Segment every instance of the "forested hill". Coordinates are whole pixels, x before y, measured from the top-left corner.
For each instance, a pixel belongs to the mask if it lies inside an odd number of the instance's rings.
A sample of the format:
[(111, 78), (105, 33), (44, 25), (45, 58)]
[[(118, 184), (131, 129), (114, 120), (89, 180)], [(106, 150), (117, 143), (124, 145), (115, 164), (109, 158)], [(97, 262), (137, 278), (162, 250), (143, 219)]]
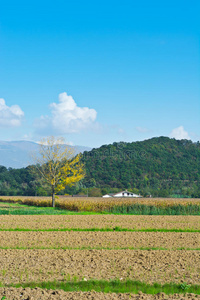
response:
[(83, 159), (86, 167), (87, 175), (84, 181), (86, 183), (92, 181), (98, 187), (114, 187), (123, 189), (126, 188), (131, 189), (135, 188), (141, 191), (146, 191), (154, 193), (160, 190), (170, 190), (175, 193), (179, 190), (183, 188), (192, 190), (196, 190), (200, 180), (200, 142), (194, 143), (188, 140), (181, 140), (171, 139), (167, 137), (159, 137), (139, 142), (126, 143), (122, 142), (101, 146), (100, 148), (94, 149), (88, 152), (84, 152)]
[[(85, 194), (89, 193), (90, 196), (100, 196), (107, 193), (127, 189), (133, 192), (146, 196), (150, 195), (154, 196), (191, 197), (200, 197), (200, 142), (194, 143), (188, 140), (177, 140), (164, 137), (159, 137), (139, 142), (126, 143), (122, 142), (109, 145), (105, 145), (93, 150), (84, 152), (82, 159), (85, 165), (86, 173), (86, 177), (80, 182), (72, 187), (68, 187), (60, 193), (65, 194)], [(0, 195), (46, 195), (50, 194), (50, 190), (41, 182), (40, 178), (35, 178), (30, 171), (31, 167), (18, 169), (6, 168), (0, 165)]]

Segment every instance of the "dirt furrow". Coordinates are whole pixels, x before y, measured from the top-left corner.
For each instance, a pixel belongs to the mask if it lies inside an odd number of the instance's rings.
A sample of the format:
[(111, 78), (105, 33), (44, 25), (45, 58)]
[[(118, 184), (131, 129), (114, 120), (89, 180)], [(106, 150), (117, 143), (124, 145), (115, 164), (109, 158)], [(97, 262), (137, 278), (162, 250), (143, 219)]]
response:
[(22, 300), (20, 299), (29, 300), (33, 300), (37, 299), (46, 300), (86, 300), (90, 299), (101, 300), (130, 300), (128, 299), (137, 300), (141, 299), (146, 300), (154, 300), (165, 299), (172, 300), (176, 299), (189, 300), (193, 300), (200, 299), (200, 295), (188, 294), (183, 295), (175, 294), (171, 295), (167, 295), (163, 293), (160, 293), (156, 295), (151, 295), (145, 294), (141, 292), (137, 294), (125, 293), (124, 294), (120, 293), (119, 294), (113, 293), (104, 293), (100, 292), (100, 293), (92, 291), (93, 292), (65, 292), (61, 290), (50, 290), (37, 288), (33, 289), (28, 288), (22, 289), (24, 288), (0, 288), (0, 297), (6, 297), (7, 300)]
[(200, 229), (200, 220), (199, 216), (154, 216), (132, 215), (52, 215), (26, 215), (22, 216), (16, 215), (0, 215), (0, 228), (3, 229), (23, 228), (26, 229), (46, 229), (79, 228), (113, 228), (118, 227), (132, 229), (146, 229), (150, 228), (165, 229)]
[(160, 248), (171, 249), (184, 248), (195, 249), (200, 248), (200, 233), (189, 233), (185, 232), (181, 233), (177, 232), (169, 232), (165, 233), (161, 232), (72, 232), (74, 231), (68, 232), (6, 232), (0, 231), (0, 248), (48, 248), (112, 248), (152, 248)]

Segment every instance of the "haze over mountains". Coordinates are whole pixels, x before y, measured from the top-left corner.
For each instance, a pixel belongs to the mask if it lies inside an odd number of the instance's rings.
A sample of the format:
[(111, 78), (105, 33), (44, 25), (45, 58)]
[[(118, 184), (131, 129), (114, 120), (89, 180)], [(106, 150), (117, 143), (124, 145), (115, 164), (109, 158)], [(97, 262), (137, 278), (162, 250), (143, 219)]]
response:
[[(28, 141), (0, 141), (0, 165), (4, 166), (8, 168), (10, 167), (13, 168), (20, 168), (25, 167), (33, 163), (31, 160), (31, 152), (39, 151), (38, 150), (39, 147), (37, 143), (32, 142)], [(82, 146), (73, 146), (75, 147), (75, 154), (82, 152), (91, 150), (91, 148)]]

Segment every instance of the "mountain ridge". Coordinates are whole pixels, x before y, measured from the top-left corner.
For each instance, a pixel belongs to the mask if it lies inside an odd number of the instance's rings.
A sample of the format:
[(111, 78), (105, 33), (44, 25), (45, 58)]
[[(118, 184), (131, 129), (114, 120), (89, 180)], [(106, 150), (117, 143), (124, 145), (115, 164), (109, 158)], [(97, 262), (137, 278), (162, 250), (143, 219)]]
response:
[[(20, 140), (22, 141), (0, 141), (0, 164), (1, 166), (5, 166), (7, 168), (17, 168), (15, 169), (26, 167), (34, 162), (31, 161), (31, 152), (36, 151), (38, 151), (39, 147), (39, 144), (31, 141), (26, 141)], [(82, 146), (68, 146), (75, 148), (75, 154), (81, 153), (85, 151), (89, 151), (93, 148)]]

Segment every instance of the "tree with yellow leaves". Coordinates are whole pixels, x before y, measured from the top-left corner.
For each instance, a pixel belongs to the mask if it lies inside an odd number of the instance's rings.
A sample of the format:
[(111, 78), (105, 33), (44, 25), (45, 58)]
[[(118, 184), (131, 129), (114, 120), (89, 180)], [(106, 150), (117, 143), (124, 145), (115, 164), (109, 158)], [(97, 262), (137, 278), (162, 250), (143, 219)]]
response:
[(51, 186), (52, 202), (52, 207), (55, 207), (55, 194), (61, 190), (63, 190), (67, 185), (71, 185), (81, 180), (84, 176), (84, 172), (83, 165), (80, 160), (82, 154), (74, 155), (74, 148), (64, 145), (64, 138), (55, 138), (54, 136), (50, 136), (41, 140), (39, 144), (39, 152), (34, 159), (36, 163), (37, 169), (40, 174), (47, 184)]

